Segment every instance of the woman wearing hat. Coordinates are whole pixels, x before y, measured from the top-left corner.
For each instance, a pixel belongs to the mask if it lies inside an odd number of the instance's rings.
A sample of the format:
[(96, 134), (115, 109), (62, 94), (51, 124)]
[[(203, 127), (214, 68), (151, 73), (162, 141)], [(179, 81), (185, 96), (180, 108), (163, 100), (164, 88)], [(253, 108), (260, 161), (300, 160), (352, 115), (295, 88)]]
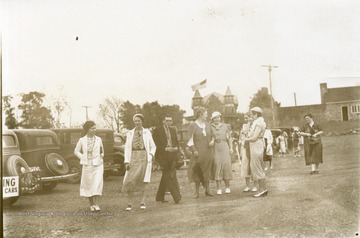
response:
[(146, 209), (145, 198), (146, 198), (146, 194), (145, 190), (146, 186), (150, 181), (152, 166), (152, 160), (156, 150), (156, 147), (151, 134), (150, 130), (142, 127), (142, 124), (144, 120), (144, 116), (141, 114), (135, 114), (133, 117), (135, 127), (127, 133), (127, 136), (125, 145), (124, 160), (126, 171), (124, 178), (122, 191), (127, 192), (128, 196), (128, 204), (125, 211), (131, 211), (133, 207), (132, 205), (135, 192), (140, 191), (142, 192), (142, 197), (140, 205), (140, 209)]
[(217, 185), (217, 194), (222, 195), (221, 182), (223, 179), (225, 183), (225, 193), (227, 194), (231, 193), (229, 181), (232, 177), (231, 158), (230, 155), (233, 151), (229, 125), (221, 123), (221, 113), (216, 111), (212, 113), (211, 119), (212, 121), (211, 127), (212, 133), (212, 139), (211, 144), (213, 144), (214, 152), (214, 166), (215, 178)]
[(253, 121), (248, 136), (245, 140), (249, 142), (250, 150), (250, 165), (252, 176), (254, 181), (258, 181), (259, 185), (259, 193), (255, 194), (254, 197), (262, 197), (267, 195), (268, 191), (266, 188), (266, 177), (265, 172), (263, 168), (263, 160), (264, 148), (263, 137), (265, 132), (266, 124), (262, 116), (262, 111), (260, 107), (255, 107), (250, 110)]
[(211, 175), (211, 171), (213, 164), (213, 157), (211, 154), (211, 146), (210, 144), (212, 136), (211, 135), (211, 129), (210, 125), (207, 121), (207, 111), (203, 108), (201, 108), (196, 111), (195, 115), (196, 119), (195, 122), (191, 123), (188, 128), (188, 133), (189, 141), (187, 145), (192, 154), (192, 158), (190, 162), (188, 171), (188, 175), (190, 182), (195, 182), (195, 193), (194, 198), (198, 198), (199, 194), (200, 182), (205, 187), (205, 196), (213, 196), (210, 192), (209, 186), (209, 182)]
[(74, 153), (80, 160), (80, 164), (82, 165), (81, 181), (80, 186), (80, 196), (88, 198), (90, 203), (90, 211), (100, 211), (99, 202), (101, 194), (102, 196), (103, 184), (103, 176), (104, 168), (103, 164), (104, 150), (102, 141), (100, 137), (95, 136), (96, 130), (96, 124), (92, 121), (86, 121), (83, 126), (83, 129), (86, 135), (80, 138), (75, 148)]
[(241, 168), (241, 177), (245, 179), (246, 188), (242, 191), (245, 192), (249, 192), (251, 191), (256, 193), (258, 185), (256, 180), (251, 188), (250, 182), (251, 178), (250, 160), (249, 156), (246, 151), (247, 149), (245, 145), (245, 139), (249, 133), (250, 127), (252, 123), (252, 119), (249, 114), (245, 114), (244, 117), (244, 123), (241, 130), (240, 135), (241, 149), (240, 149), (242, 161)]

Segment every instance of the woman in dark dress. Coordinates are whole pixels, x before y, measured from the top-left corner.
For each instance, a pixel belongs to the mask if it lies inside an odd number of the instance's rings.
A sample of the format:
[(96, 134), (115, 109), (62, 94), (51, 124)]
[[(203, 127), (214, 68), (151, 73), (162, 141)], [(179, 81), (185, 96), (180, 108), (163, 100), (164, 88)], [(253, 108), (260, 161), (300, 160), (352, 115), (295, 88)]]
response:
[(190, 162), (189, 167), (188, 173), (190, 182), (195, 182), (195, 188), (196, 190), (194, 198), (199, 198), (199, 193), (200, 181), (205, 189), (205, 196), (214, 196), (210, 193), (209, 186), (209, 182), (211, 175), (211, 171), (213, 164), (213, 157), (211, 154), (211, 146), (214, 146), (211, 142), (212, 137), (211, 134), (211, 127), (207, 120), (207, 111), (203, 108), (201, 108), (195, 113), (196, 121), (191, 123), (188, 128), (188, 135), (190, 139), (188, 143), (189, 148), (192, 153), (192, 158)]
[(306, 114), (304, 117), (306, 123), (301, 129), (300, 135), (305, 137), (304, 138), (304, 144), (305, 162), (306, 166), (311, 165), (311, 171), (310, 173), (311, 175), (320, 173), (319, 172), (319, 164), (324, 162), (323, 161), (322, 144), (320, 135), (324, 132), (323, 131), (319, 124), (315, 122), (313, 116), (310, 114)]

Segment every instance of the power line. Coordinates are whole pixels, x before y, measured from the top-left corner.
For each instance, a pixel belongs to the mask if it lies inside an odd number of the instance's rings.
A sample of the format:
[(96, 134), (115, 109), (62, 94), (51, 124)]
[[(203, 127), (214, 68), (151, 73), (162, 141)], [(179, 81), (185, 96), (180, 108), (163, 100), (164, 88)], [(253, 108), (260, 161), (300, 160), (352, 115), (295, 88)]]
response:
[(83, 106), (81, 107), (85, 108), (86, 112), (86, 121), (88, 121), (89, 120), (88, 115), (88, 108), (91, 108), (91, 106)]
[(272, 124), (273, 128), (275, 126), (275, 122), (274, 107), (274, 102), (272, 90), (272, 83), (271, 76), (272, 68), (278, 68), (278, 66), (272, 65), (260, 65), (263, 67), (267, 67), (268, 69), (269, 74), (270, 90), (271, 101), (272, 115)]

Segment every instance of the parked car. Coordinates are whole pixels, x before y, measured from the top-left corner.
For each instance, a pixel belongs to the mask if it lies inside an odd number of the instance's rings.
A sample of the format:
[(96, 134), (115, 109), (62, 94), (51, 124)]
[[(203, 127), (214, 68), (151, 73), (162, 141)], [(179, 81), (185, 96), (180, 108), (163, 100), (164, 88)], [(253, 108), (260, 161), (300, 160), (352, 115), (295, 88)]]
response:
[(53, 131), (45, 129), (13, 129), (12, 131), (14, 132), (19, 142), (19, 146), (22, 160), (23, 158), (30, 167), (39, 167), (40, 171), (41, 182), (41, 186), (43, 190), (51, 190), (55, 188), (58, 181), (60, 181), (77, 176), (77, 173), (69, 173), (69, 169), (68, 165), (64, 159), (59, 155), (60, 149), (58, 140), (56, 135)]
[(117, 168), (114, 170), (113, 171), (115, 175), (122, 176), (125, 174), (124, 157), (124, 153), (125, 147), (126, 137), (121, 135), (120, 133), (114, 133), (114, 144), (113, 149), (114, 149), (113, 153), (114, 155), (113, 159), (115, 164), (120, 164), (120, 168)]
[(2, 136), (2, 166), (3, 206), (10, 206), (16, 202), (22, 194), (31, 193), (41, 189), (41, 184), (40, 171), (39, 167), (30, 168), (26, 162), (21, 156), (20, 147), (18, 139), (16, 135), (13, 131), (3, 131)]
[[(82, 166), (81, 166), (78, 158), (74, 155), (74, 150), (79, 139), (82, 136), (83, 130), (82, 128), (62, 128), (58, 129), (52, 129), (57, 135), (59, 139), (60, 145), (60, 153), (69, 165), (69, 170), (72, 172), (77, 172), (78, 176), (70, 179), (69, 182), (73, 183), (77, 183), (80, 181), (81, 175)], [(95, 134), (101, 138), (103, 143), (104, 149), (104, 178), (108, 177), (112, 172), (124, 175), (125, 172), (124, 159), (123, 149), (121, 149), (121, 146), (116, 146), (114, 140), (114, 132), (110, 129), (97, 129)]]

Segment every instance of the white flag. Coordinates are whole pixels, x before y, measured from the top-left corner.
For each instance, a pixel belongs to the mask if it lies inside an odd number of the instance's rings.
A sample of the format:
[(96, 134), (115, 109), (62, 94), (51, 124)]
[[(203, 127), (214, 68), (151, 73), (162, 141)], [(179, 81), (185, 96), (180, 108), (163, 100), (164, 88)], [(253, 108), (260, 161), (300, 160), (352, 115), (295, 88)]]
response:
[(206, 87), (207, 79), (206, 79), (201, 82), (197, 84), (191, 86), (193, 91), (195, 91)]

